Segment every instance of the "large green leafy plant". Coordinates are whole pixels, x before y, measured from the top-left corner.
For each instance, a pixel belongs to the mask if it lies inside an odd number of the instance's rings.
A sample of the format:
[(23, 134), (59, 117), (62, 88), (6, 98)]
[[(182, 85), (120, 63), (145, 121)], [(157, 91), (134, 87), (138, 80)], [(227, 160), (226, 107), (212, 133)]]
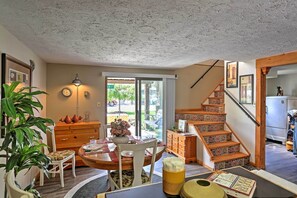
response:
[[(29, 87), (24, 87), (18, 90), (17, 88), (20, 83), (14, 81), (11, 85), (3, 84), (4, 96), (1, 100), (1, 113), (0, 118), (5, 120), (5, 125), (1, 128), (5, 130), (5, 135), (4, 140), (0, 148), (0, 151), (4, 151), (5, 154), (0, 155), (0, 157), (5, 158), (6, 164), (0, 164), (0, 168), (4, 167), (7, 173), (14, 168), (16, 176), (21, 170), (30, 169), (35, 166), (46, 171), (46, 169), (50, 161), (50, 159), (42, 152), (42, 148), (48, 145), (41, 143), (42, 138), (41, 133), (46, 133), (48, 126), (53, 124), (53, 120), (35, 116), (34, 111), (39, 111), (43, 109), (43, 106), (36, 96), (46, 94), (44, 91), (36, 90), (32, 90), (35, 88)], [(33, 185), (31, 185), (25, 189), (34, 193), (35, 189), (31, 189)]]

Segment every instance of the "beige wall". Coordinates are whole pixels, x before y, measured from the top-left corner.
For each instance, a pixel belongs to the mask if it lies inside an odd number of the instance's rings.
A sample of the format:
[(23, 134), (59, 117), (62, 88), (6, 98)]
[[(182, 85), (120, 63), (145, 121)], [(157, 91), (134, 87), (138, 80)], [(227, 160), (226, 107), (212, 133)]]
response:
[(196, 80), (200, 78), (209, 67), (205, 65), (193, 65), (188, 67), (176, 70), (175, 72), (178, 76), (176, 83), (176, 109), (185, 109), (200, 108), (202, 103), (206, 98), (213, 90), (223, 79), (224, 75), (224, 67), (220, 66), (212, 68), (205, 76), (205, 77), (198, 82), (194, 88), (190, 88), (196, 81)]
[[(235, 132), (241, 140), (251, 154), (250, 162), (255, 162), (255, 125), (235, 103), (225, 94), (225, 111), (227, 114), (226, 120), (227, 122)], [(245, 62), (239, 62), (238, 71), (238, 76), (243, 75), (254, 74), (254, 101), (255, 103), (256, 78), (255, 74), (256, 70), (255, 64), (255, 60)], [(224, 89), (227, 89), (233, 96), (239, 100), (239, 80), (238, 83), (238, 88), (226, 88), (226, 84)], [(245, 107), (255, 116), (255, 104), (244, 104)]]
[[(47, 90), (48, 94), (47, 99), (47, 117), (51, 118), (55, 121), (58, 121), (61, 117), (65, 117), (66, 115), (73, 116), (76, 112), (76, 87), (73, 85), (71, 83), (74, 78), (77, 72), (82, 83), (82, 84), (79, 88), (79, 115), (84, 116), (86, 111), (90, 112), (90, 120), (98, 120), (104, 123), (105, 115), (105, 77), (102, 76), (102, 72), (115, 72), (138, 73), (161, 74), (174, 74), (174, 71), (168, 70), (161, 70), (139, 69), (132, 69), (109, 67), (90, 66), (72, 65), (52, 64), (48, 64), (47, 71)], [(67, 98), (62, 95), (61, 90), (65, 87), (69, 87), (72, 91), (72, 95)], [(84, 91), (88, 91), (90, 94), (89, 98), (84, 97)], [(97, 102), (101, 102), (101, 107), (97, 107)]]
[[(27, 47), (15, 37), (7, 31), (4, 27), (0, 25), (0, 53), (6, 53), (28, 64), (30, 59), (35, 62), (35, 69), (33, 72), (32, 85), (37, 87), (43, 90), (46, 90), (46, 63)], [(20, 174), (18, 178), (18, 182), (23, 186), (28, 185), (32, 178), (36, 176), (37, 170), (33, 168), (30, 172), (25, 175)], [(2, 179), (4, 175), (4, 170), (0, 168), (0, 197), (5, 196), (1, 193), (4, 192), (4, 184)], [(41, 116), (46, 116), (46, 96), (44, 96), (39, 98), (44, 105), (44, 109), (38, 114)], [(3, 139), (0, 139), (0, 146), (2, 143)]]
[[(133, 69), (110, 67), (88, 66), (76, 65), (54, 64), (48, 64), (47, 71), (47, 90), (48, 94), (47, 99), (47, 116), (55, 121), (67, 115), (72, 116), (76, 113), (76, 87), (71, 83), (77, 72), (83, 84), (79, 88), (79, 115), (84, 116), (85, 112), (90, 112), (90, 120), (99, 120), (104, 124), (105, 114), (105, 77), (102, 76), (102, 72), (116, 72), (137, 73), (160, 74), (178, 74), (178, 78), (176, 82), (176, 108), (199, 108), (201, 103), (213, 90), (216, 86), (223, 78), (223, 67), (215, 67), (198, 83), (194, 89), (190, 89), (190, 86), (210, 67), (196, 65), (176, 70), (169, 70)], [(72, 95), (67, 98), (62, 95), (61, 90), (65, 87), (72, 89)], [(84, 97), (84, 91), (87, 91), (91, 94), (89, 98)], [(101, 107), (97, 107), (97, 102), (101, 102)]]

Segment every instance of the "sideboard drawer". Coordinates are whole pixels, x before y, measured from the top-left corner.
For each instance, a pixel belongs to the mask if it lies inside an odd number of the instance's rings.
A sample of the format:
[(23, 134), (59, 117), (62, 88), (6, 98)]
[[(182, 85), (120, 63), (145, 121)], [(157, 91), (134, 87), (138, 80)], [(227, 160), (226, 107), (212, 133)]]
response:
[(71, 131), (69, 130), (55, 130), (55, 135), (66, 135), (71, 134)]
[(55, 139), (56, 141), (56, 145), (57, 149), (60, 148), (64, 148), (73, 147), (75, 143), (74, 144), (74, 139), (72, 135), (56, 135)]
[(99, 128), (99, 125), (95, 124), (92, 124), (88, 125), (76, 125), (70, 126), (70, 129), (76, 129), (74, 130), (83, 129), (88, 129), (95, 128), (93, 129), (98, 128)]
[(178, 136), (174, 134), (172, 140), (173, 138), (173, 142), (178, 142)]
[(172, 150), (175, 152), (179, 151), (178, 150), (178, 143), (173, 142), (172, 146)]
[(64, 126), (55, 126), (55, 130), (63, 130), (61, 131), (65, 130), (69, 130), (70, 128), (70, 126), (66, 126), (62, 125)]
[(99, 139), (99, 135), (94, 133), (88, 133), (84, 134), (81, 134), (73, 135), (73, 138), (75, 142), (81, 146), (83, 144), (89, 143), (91, 139)]
[[(83, 122), (72, 124), (61, 123), (57, 123), (55, 127), (55, 134), (56, 146), (57, 150), (67, 150), (65, 149), (73, 150), (75, 151), (77, 155), (78, 149), (84, 144), (89, 143), (91, 139), (99, 139), (100, 127), (100, 122), (95, 121), (93, 122)], [(81, 159), (77, 156), (76, 157), (76, 166), (80, 166), (84, 165)]]
[(90, 128), (88, 129), (80, 129), (72, 130), (70, 131), (74, 134), (80, 134), (91, 133), (95, 133), (99, 130), (98, 129)]

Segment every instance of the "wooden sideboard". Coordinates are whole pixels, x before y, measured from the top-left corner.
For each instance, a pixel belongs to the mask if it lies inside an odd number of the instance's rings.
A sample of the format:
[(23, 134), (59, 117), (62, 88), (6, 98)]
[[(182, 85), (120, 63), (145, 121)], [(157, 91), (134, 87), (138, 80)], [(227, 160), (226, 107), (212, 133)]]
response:
[(82, 166), (86, 165), (82, 162), (82, 159), (78, 155), (78, 151), (80, 147), (84, 144), (89, 143), (91, 139), (99, 139), (100, 129), (99, 131), (101, 123), (97, 121), (93, 121), (91, 122), (82, 122), (70, 124), (68, 124), (60, 122), (56, 123), (55, 128), (54, 126), (55, 135), (55, 139), (56, 147), (57, 151), (62, 150), (71, 149), (69, 150), (74, 150), (76, 154), (76, 166)]
[(179, 157), (185, 160), (185, 163), (195, 162), (197, 161), (196, 154), (196, 138), (197, 138), (194, 134), (184, 133), (179, 133), (169, 130), (167, 130), (167, 151), (174, 154)]

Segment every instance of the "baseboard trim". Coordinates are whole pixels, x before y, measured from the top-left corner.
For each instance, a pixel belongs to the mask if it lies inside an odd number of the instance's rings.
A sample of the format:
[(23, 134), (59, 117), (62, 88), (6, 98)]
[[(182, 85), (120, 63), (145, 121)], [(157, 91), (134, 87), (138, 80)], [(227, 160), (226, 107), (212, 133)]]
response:
[(202, 166), (210, 170), (211, 171), (213, 171), (213, 168), (210, 167), (201, 161), (199, 160), (197, 160), (197, 163)]
[(249, 162), (249, 164), (255, 167), (256, 167), (255, 163), (253, 162)]

